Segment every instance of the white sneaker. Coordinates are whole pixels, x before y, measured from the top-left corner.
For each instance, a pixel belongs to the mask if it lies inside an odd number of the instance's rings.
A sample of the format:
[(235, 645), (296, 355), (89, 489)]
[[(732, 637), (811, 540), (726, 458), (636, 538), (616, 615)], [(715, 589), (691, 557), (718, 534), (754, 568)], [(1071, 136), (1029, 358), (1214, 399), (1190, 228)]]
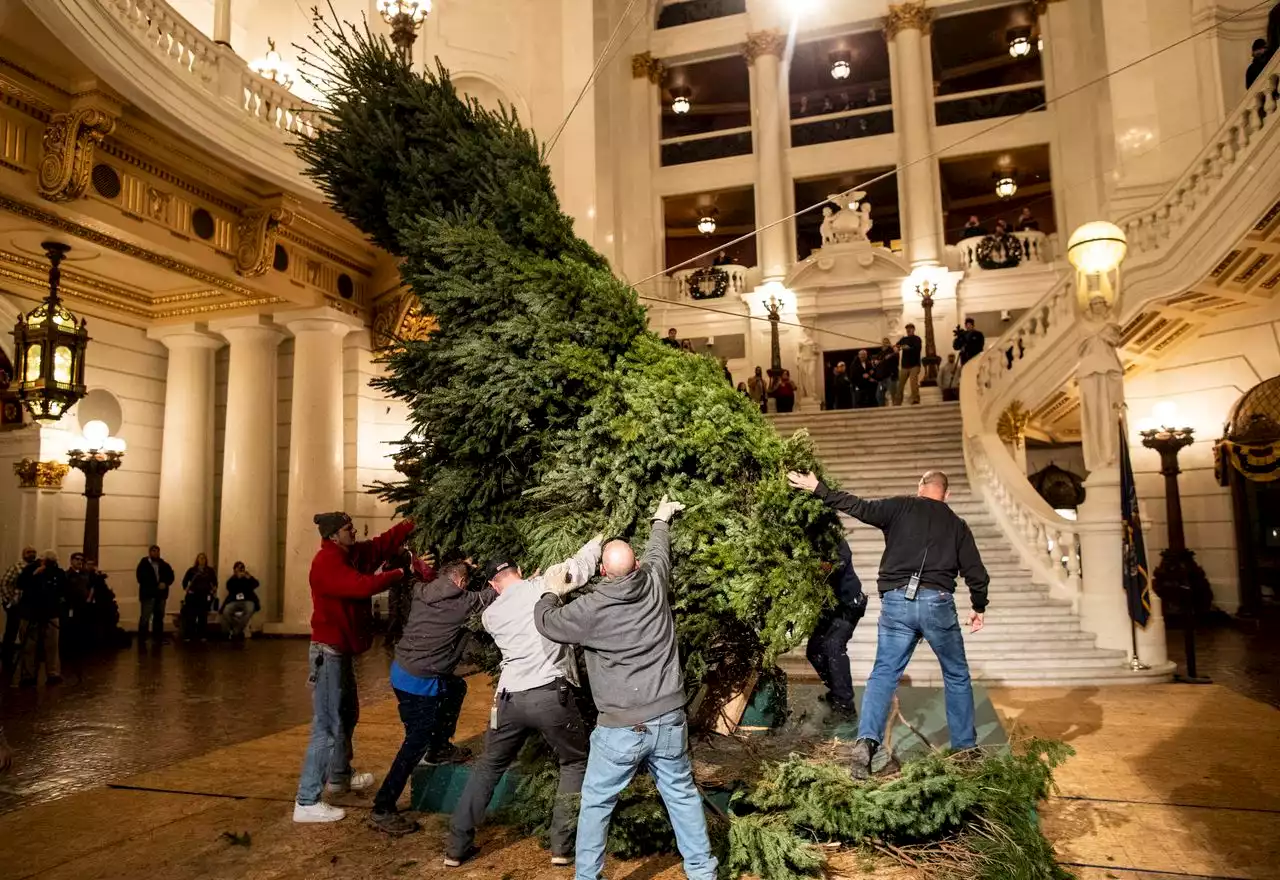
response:
[(361, 773), (353, 773), (348, 783), (328, 783), (325, 790), (331, 794), (344, 794), (352, 791), (361, 792), (373, 787), (374, 777), (371, 773), (365, 772)]
[(341, 821), (346, 814), (343, 809), (321, 802), (311, 805), (303, 805), (295, 803), (293, 818), (294, 823), (327, 823)]

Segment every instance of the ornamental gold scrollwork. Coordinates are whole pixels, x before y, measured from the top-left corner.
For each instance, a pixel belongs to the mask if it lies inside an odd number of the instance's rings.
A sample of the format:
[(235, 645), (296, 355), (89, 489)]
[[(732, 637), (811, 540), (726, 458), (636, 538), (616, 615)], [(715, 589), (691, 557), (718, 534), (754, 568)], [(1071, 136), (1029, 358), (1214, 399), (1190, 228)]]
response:
[(632, 56), (632, 75), (634, 79), (647, 78), (652, 84), (661, 84), (665, 70), (661, 61), (654, 58), (650, 52), (646, 51)]
[(237, 244), (235, 255), (235, 267), (237, 274), (247, 277), (263, 275), (273, 263), (278, 230), (292, 222), (294, 213), (282, 203), (273, 206), (249, 208), (243, 212), (236, 228)]
[(38, 191), (43, 198), (56, 202), (69, 201), (82, 197), (89, 185), (95, 147), (114, 129), (115, 119), (102, 110), (86, 107), (55, 115), (45, 128), (43, 135), (43, 154), (39, 166)]
[(893, 40), (901, 31), (910, 30), (918, 30), (925, 34), (930, 33), (931, 29), (932, 13), (928, 10), (923, 2), (914, 2), (894, 5), (890, 5), (888, 14), (884, 19), (884, 31), (886, 39)]
[(438, 326), (434, 318), (424, 313), (421, 302), (411, 291), (406, 291), (392, 299), (376, 311), (373, 323), (373, 341), (376, 348), (381, 349), (395, 348), (404, 342), (425, 340)]
[(1000, 416), (997, 425), (997, 434), (1001, 441), (1016, 448), (1020, 448), (1024, 440), (1026, 428), (1031, 418), (1031, 413), (1025, 409), (1021, 401), (1015, 400), (1009, 404)]
[(785, 50), (786, 36), (774, 29), (769, 29), (748, 34), (742, 52), (750, 65), (758, 58), (767, 55), (772, 55), (780, 58)]
[(29, 458), (25, 458), (13, 464), (13, 469), (20, 482), (20, 488), (35, 488), (61, 490), (62, 482), (69, 470), (68, 464), (55, 461), (40, 461)]

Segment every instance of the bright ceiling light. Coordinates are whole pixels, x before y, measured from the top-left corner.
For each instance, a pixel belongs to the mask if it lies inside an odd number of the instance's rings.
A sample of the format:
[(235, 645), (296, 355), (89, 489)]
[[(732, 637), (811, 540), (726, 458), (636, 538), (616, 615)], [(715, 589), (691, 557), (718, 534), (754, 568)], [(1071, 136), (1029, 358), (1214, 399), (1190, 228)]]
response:
[(249, 67), (258, 75), (275, 82), (287, 90), (293, 85), (295, 69), (293, 64), (284, 59), (276, 49), (275, 41), (268, 36), (268, 50), (265, 56), (250, 62)]
[(839, 80), (847, 79), (851, 73), (850, 52), (843, 50), (833, 52), (828, 56), (831, 63), (831, 74), (834, 79)]
[(1006, 33), (1009, 54), (1015, 59), (1026, 57), (1032, 53), (1031, 31), (1029, 27), (1010, 28)]
[(691, 104), (688, 98), (683, 96), (679, 96), (672, 100), (672, 110), (677, 114), (687, 114), (691, 108)]
[(1002, 199), (1007, 199), (1012, 197), (1016, 193), (1018, 188), (1015, 179), (1011, 176), (1002, 176), (997, 181), (995, 187), (995, 191), (998, 197)]
[(697, 227), (699, 232), (705, 235), (710, 235), (714, 233), (717, 227), (714, 217), (708, 215), (700, 218)]
[(106, 423), (100, 420), (92, 420), (83, 426), (82, 431), (83, 436), (87, 444), (92, 448), (102, 448), (110, 434), (109, 428)]

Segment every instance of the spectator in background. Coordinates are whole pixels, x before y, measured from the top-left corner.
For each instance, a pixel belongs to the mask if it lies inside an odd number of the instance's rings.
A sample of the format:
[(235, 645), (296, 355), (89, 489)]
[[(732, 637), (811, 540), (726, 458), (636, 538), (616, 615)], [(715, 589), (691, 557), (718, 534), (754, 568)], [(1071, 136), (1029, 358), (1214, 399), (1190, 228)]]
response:
[(719, 360), (723, 373), (725, 379), (731, 388), (734, 386), (733, 378), (727, 364), (727, 357), (720, 357)]
[(666, 345), (673, 348), (680, 349), (682, 346), (677, 334), (677, 328), (669, 328), (667, 336), (661, 341)]
[(690, 353), (694, 353), (694, 349), (691, 340), (680, 340), (679, 345), (680, 350)]
[(726, 251), (721, 249), (713, 260), (713, 266), (717, 267), (721, 266), (730, 265), (731, 261)]
[(750, 400), (750, 393), (747, 387), (747, 382), (738, 382), (736, 390), (746, 397)]
[(854, 404), (854, 387), (845, 362), (841, 361), (835, 365), (830, 385), (830, 392), (831, 398), (828, 408), (840, 410), (852, 408)]
[(961, 235), (961, 239), (965, 239), (985, 236), (987, 233), (984, 227), (982, 227), (976, 215), (971, 215), (964, 225)]
[(795, 390), (788, 370), (782, 370), (780, 374), (774, 377), (772, 384), (771, 395), (775, 400), (776, 412), (781, 413), (790, 413), (794, 410)]
[(985, 346), (985, 336), (976, 329), (974, 318), (965, 318), (963, 330), (957, 326), (953, 343), (953, 347), (959, 354), (961, 366), (981, 354)]
[(956, 361), (955, 353), (949, 353), (946, 362), (940, 367), (938, 381), (944, 402), (959, 400), (959, 365)]
[(876, 371), (877, 387), (876, 398), (878, 406), (886, 406), (898, 393), (896, 389), (899, 378), (899, 355), (886, 336), (882, 341), (882, 348), (879, 354), (879, 363)]
[(747, 381), (748, 397), (758, 405), (762, 413), (767, 412), (767, 406), (768, 386), (762, 374), (762, 368), (757, 366), (752, 377)]
[(916, 405), (920, 404), (919, 387), (921, 362), (922, 340), (915, 333), (915, 325), (909, 322), (905, 327), (905, 335), (898, 340), (897, 346), (899, 354), (899, 378), (894, 391), (893, 402), (895, 406), (903, 405), (904, 391), (910, 387), (910, 404)]
[(261, 609), (261, 604), (256, 592), (260, 582), (248, 572), (243, 562), (238, 561), (233, 564), (233, 572), (226, 582), (226, 595), (221, 613), (224, 631), (232, 640), (243, 640), (252, 616)]
[(200, 552), (197, 556), (194, 565), (188, 569), (183, 578), (184, 600), (181, 608), (182, 636), (185, 640), (205, 639), (208, 612), (216, 605), (217, 578), (215, 570), (209, 566), (206, 554)]
[(1259, 38), (1252, 43), (1252, 58), (1247, 68), (1245, 76), (1246, 89), (1250, 88), (1270, 60), (1271, 54), (1267, 40)]
[(161, 557), (160, 548), (153, 544), (148, 551), (148, 555), (139, 562), (135, 573), (139, 587), (140, 615), (138, 627), (138, 642), (140, 647), (145, 643), (150, 629), (157, 646), (163, 641), (165, 607), (170, 587), (175, 579), (173, 568)]
[(19, 579), (24, 570), (36, 561), (37, 553), (34, 547), (28, 546), (23, 549), (21, 559), (8, 569), (0, 580), (0, 601), (5, 613), (5, 627), (3, 637), (3, 651), (0, 655), (0, 667), (5, 682), (11, 681), (16, 660), (15, 653), (20, 626), (20, 618), (17, 607), (20, 596), (18, 587)]
[(90, 577), (84, 566), (84, 553), (76, 552), (71, 555), (66, 573), (67, 587), (61, 633), (62, 650), (73, 656), (83, 654), (91, 648), (91, 634), (87, 621), (90, 590)]
[(119, 626), (120, 618), (118, 602), (114, 592), (108, 584), (107, 574), (98, 570), (97, 561), (87, 556), (83, 562), (89, 577), (88, 615), (87, 622), (91, 641), (95, 647), (119, 647), (128, 645), (128, 636)]
[(1034, 217), (1029, 207), (1023, 207), (1020, 213), (1017, 223), (1017, 229), (1020, 231), (1039, 231), (1040, 227), (1038, 221)]
[(46, 550), (40, 559), (27, 567), (19, 578), (20, 599), (18, 609), (22, 621), (19, 638), (22, 644), (21, 682), (24, 687), (37, 685), (40, 660), (43, 656), (47, 684), (58, 684), (62, 682), (59, 651), (60, 619), (64, 607), (67, 589), (66, 573), (60, 566), (56, 550)]
[(876, 405), (875, 400), (877, 385), (875, 377), (875, 369), (870, 360), (869, 353), (865, 348), (858, 351), (858, 359), (853, 363), (852, 375), (855, 391), (854, 407), (872, 407)]

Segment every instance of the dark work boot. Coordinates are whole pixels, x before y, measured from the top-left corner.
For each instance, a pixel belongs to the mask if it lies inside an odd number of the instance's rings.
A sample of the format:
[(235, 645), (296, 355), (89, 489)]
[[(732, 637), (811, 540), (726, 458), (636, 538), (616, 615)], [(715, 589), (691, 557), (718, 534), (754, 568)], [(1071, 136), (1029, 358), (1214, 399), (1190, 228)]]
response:
[(858, 739), (850, 752), (851, 774), (855, 779), (866, 779), (870, 777), (872, 760), (878, 748), (878, 743), (868, 739)]
[(416, 821), (409, 820), (402, 814), (398, 812), (384, 812), (374, 811), (369, 817), (369, 825), (374, 829), (395, 837), (403, 836), (418, 831), (420, 827)]

